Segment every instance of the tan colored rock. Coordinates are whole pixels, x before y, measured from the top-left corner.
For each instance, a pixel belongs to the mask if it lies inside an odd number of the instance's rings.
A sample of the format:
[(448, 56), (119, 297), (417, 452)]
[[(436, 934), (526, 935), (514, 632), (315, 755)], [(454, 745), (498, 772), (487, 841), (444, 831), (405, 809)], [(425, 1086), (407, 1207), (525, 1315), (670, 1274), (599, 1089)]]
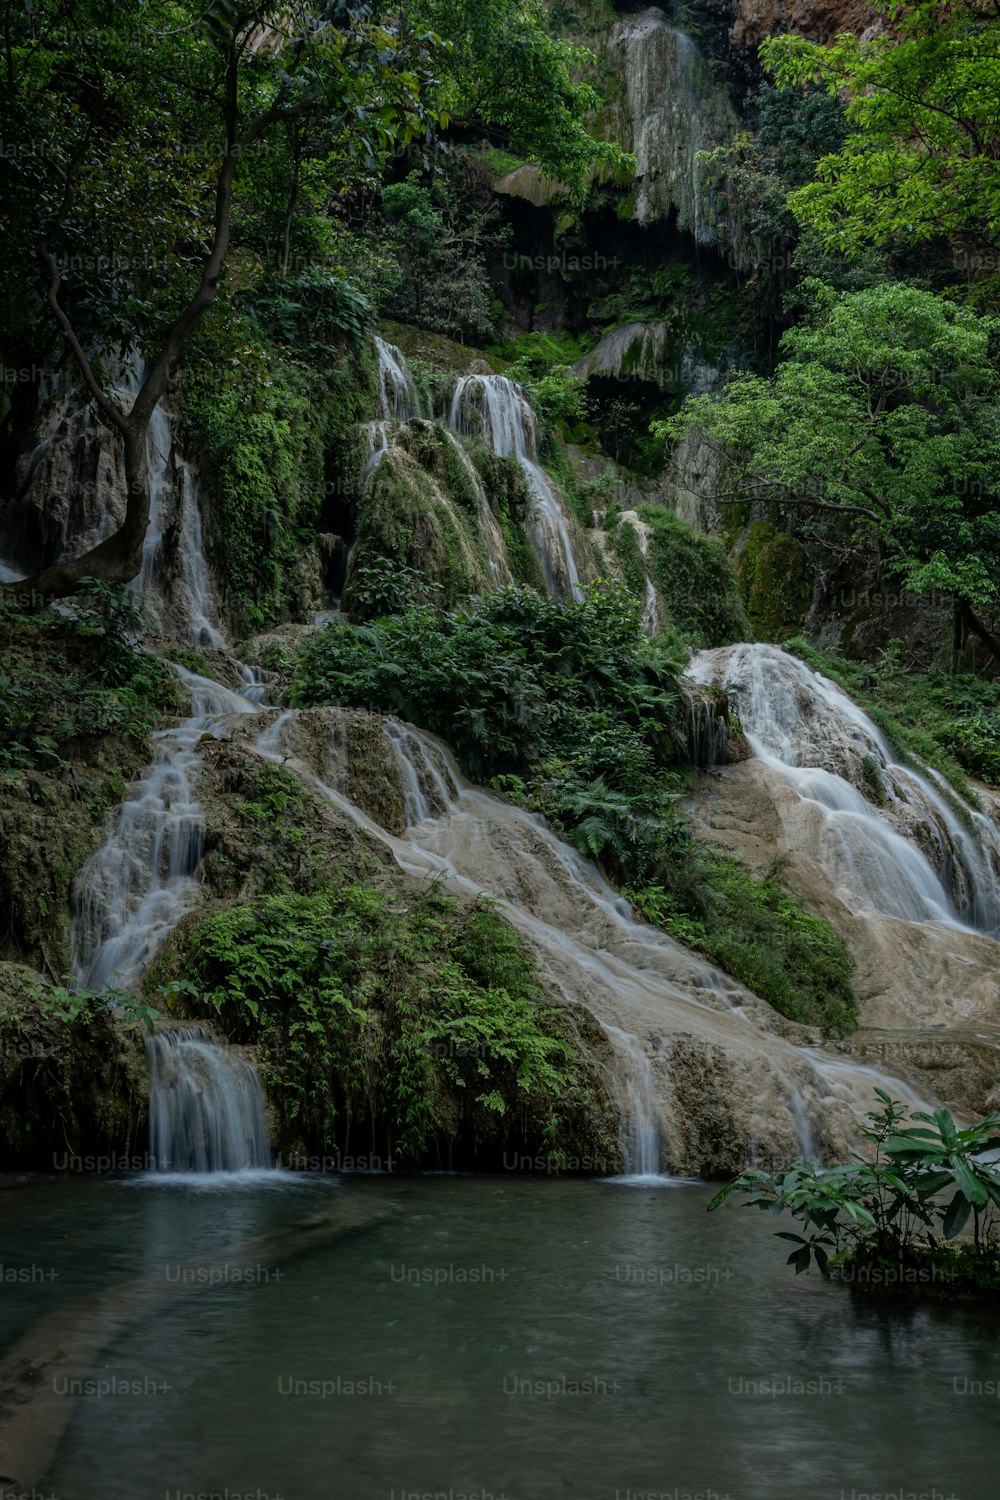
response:
[(740, 51), (756, 56), (760, 43), (770, 36), (792, 33), (803, 36), (814, 42), (827, 43), (846, 31), (861, 35), (876, 19), (875, 7), (864, 0), (736, 0), (734, 21), (730, 35), (733, 46)]

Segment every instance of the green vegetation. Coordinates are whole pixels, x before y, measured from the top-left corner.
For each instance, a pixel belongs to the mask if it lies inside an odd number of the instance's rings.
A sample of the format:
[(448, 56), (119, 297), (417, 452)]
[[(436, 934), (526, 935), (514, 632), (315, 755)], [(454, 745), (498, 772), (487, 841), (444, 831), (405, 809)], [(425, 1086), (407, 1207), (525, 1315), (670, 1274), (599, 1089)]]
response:
[(186, 438), (199, 459), (201, 486), (211, 520), (207, 541), (216, 576), (226, 582), (225, 609), (240, 632), (258, 631), (284, 619), (295, 610), (303, 583), (302, 556), (324, 527), (327, 499), (353, 494), (360, 486), (363, 458), (355, 424), (369, 411), (372, 377), (358, 358), (343, 352), (327, 360), (325, 373), (276, 355), (267, 364), (267, 378), (251, 384), (206, 361), (193, 362), (185, 378), (183, 410)]
[[(886, 25), (865, 40), (846, 33), (828, 47), (787, 36), (767, 41), (761, 53), (784, 87), (818, 82), (835, 98), (847, 100), (848, 137), (819, 163), (816, 179), (792, 193), (790, 207), (803, 222), (815, 226), (828, 246), (855, 255), (868, 244), (917, 243), (951, 238), (967, 253), (987, 255), (986, 274), (996, 276), (995, 248), (1000, 227), (1000, 177), (995, 150), (1000, 118), (1000, 61), (997, 47), (1000, 25), (995, 9), (973, 0), (959, 0), (945, 7), (927, 0), (878, 0), (876, 7)], [(978, 270), (966, 262), (967, 275)]]
[(118, 1157), (127, 1152), (146, 1109), (148, 1080), (141, 1027), (121, 1023), (100, 996), (71, 997), (60, 986), (50, 990), (33, 971), (8, 963), (0, 963), (0, 1169), (32, 1168), (49, 1173), (63, 1159), (78, 1158), (77, 1170), (82, 1170), (86, 1158)]
[(812, 580), (809, 559), (802, 544), (790, 533), (776, 530), (768, 521), (754, 521), (743, 532), (738, 541), (737, 574), (740, 590), (749, 620), (758, 638), (776, 641), (803, 626), (811, 602)]
[[(801, 1160), (777, 1172), (747, 1170), (714, 1197), (708, 1209), (715, 1210), (736, 1190), (747, 1195), (746, 1204), (778, 1215), (787, 1209), (805, 1233), (777, 1232), (795, 1246), (787, 1260), (800, 1275), (815, 1261), (822, 1275), (865, 1291), (954, 1298), (1000, 1297), (1000, 1169), (984, 1155), (1000, 1147), (1000, 1115), (994, 1114), (961, 1131), (947, 1108), (928, 1113), (913, 1111), (877, 1088), (882, 1107), (865, 1116), (872, 1123), (861, 1131), (873, 1159), (857, 1156), (852, 1163), (827, 1168)], [(972, 1219), (972, 1243), (955, 1244)]]
[(496, 250), (507, 237), (487, 175), (476, 169), (478, 157), (461, 156), (450, 160), (447, 167), (424, 179), (415, 171), (403, 182), (385, 185), (381, 203), (389, 231), (396, 269), (390, 273), (383, 308), (388, 316), (456, 339), (478, 343), (493, 338), (496, 312), (503, 311), (494, 296), (486, 265), (486, 250)]
[(799, 636), (786, 641), (784, 647), (833, 680), (866, 709), (885, 734), (902, 760), (918, 760), (941, 772), (962, 796), (974, 801), (965, 777), (970, 774), (992, 785), (1000, 784), (1000, 749), (996, 683), (968, 673), (916, 672), (904, 665), (902, 641), (889, 642), (874, 665), (824, 654)]
[(415, 0), (408, 18), (435, 31), (453, 43), (437, 100), (447, 122), (465, 132), (471, 131), (536, 164), (583, 197), (594, 165), (613, 171), (626, 168), (632, 160), (613, 143), (597, 140), (586, 130), (585, 117), (599, 105), (599, 95), (585, 77), (594, 60), (591, 53), (550, 34), (543, 5), (534, 0)]
[(465, 908), (435, 887), (409, 898), (338, 880), (335, 876), (307, 894), (273, 893), (207, 917), (189, 934), (184, 949), (183, 984), (197, 1005), (216, 1014), (232, 1041), (253, 1041), (262, 1051), (263, 1068), (285, 1137), (349, 1151), (351, 1140), (379, 1140), (388, 1158), (406, 1167), (432, 1165), (435, 1145), (454, 1143), (467, 1153), (499, 1152), (509, 1144), (596, 1164), (617, 1157), (615, 1113), (592, 1066), (583, 1061), (564, 1011), (545, 1002), (532, 963), (515, 932), (486, 901)]
[(17, 777), (27, 770), (56, 771), (94, 751), (104, 737), (144, 742), (162, 714), (177, 706), (175, 681), (167, 667), (134, 644), (142, 615), (135, 595), (95, 580), (84, 580), (90, 593), (77, 599), (73, 614), (59, 618), (49, 613), (30, 615), (0, 608), (0, 641), (4, 665), (0, 678), (0, 776)]
[(920, 594), (938, 590), (953, 598), (959, 620), (993, 650), (996, 643), (976, 612), (1000, 602), (1000, 536), (996, 524), (996, 497), (1000, 490), (1000, 454), (994, 438), (1000, 379), (992, 354), (1000, 323), (913, 287), (894, 284), (841, 295), (816, 283), (811, 316), (782, 336), (780, 364), (773, 378), (739, 376), (719, 395), (698, 396), (661, 430), (676, 440), (695, 430), (717, 445), (723, 474), (721, 504), (743, 506), (752, 496), (768, 500), (779, 515), (792, 517), (799, 534), (863, 553), (877, 550), (886, 572)]
[(640, 914), (704, 951), (788, 1016), (840, 1031), (851, 1024), (855, 1014), (848, 955), (827, 924), (808, 916), (774, 873), (759, 881), (736, 862), (699, 848), (673, 805), (685, 782), (676, 767), (687, 758), (686, 719), (672, 685), (678, 659), (641, 634), (636, 603), (625, 589), (605, 582), (592, 585), (582, 603), (543, 597), (530, 590), (506, 590), (448, 612), (425, 602), (358, 628), (339, 624), (304, 642), (292, 688), (292, 703), (353, 705), (398, 715), (445, 737), (474, 776), (535, 811), (628, 890)]
[(640, 505), (637, 510), (641, 520), (651, 528), (648, 547), (648, 568), (659, 598), (670, 620), (685, 642), (697, 648), (721, 645), (744, 638), (748, 632), (747, 621), (736, 590), (732, 568), (718, 539), (700, 532), (673, 512), (661, 506)]

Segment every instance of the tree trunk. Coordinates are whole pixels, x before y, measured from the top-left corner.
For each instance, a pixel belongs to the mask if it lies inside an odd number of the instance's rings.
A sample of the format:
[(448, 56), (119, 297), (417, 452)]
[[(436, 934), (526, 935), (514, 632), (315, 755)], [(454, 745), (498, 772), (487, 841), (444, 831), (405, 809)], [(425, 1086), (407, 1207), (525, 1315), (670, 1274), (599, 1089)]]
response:
[(977, 617), (968, 603), (963, 601), (961, 605), (962, 618), (966, 632), (977, 636), (987, 648), (995, 659), (1000, 663), (1000, 642), (984, 625)]
[(137, 576), (141, 568), (143, 544), (148, 525), (150, 504), (146, 444), (147, 419), (140, 419), (123, 434), (123, 449), (126, 484), (126, 511), (121, 527), (91, 550), (76, 558), (58, 562), (26, 580), (7, 585), (13, 594), (25, 588), (47, 600), (66, 596), (76, 591), (82, 578), (93, 577), (112, 583), (127, 583)]

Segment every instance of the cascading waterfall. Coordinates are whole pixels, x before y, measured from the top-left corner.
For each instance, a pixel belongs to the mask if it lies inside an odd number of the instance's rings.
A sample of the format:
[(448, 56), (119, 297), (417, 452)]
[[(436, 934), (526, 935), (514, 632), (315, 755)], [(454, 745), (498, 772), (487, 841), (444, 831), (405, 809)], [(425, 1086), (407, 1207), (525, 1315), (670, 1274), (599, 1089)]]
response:
[[(970, 811), (968, 826), (933, 779), (897, 762), (877, 725), (835, 685), (778, 647), (762, 644), (741, 644), (695, 655), (687, 671), (697, 682), (724, 685), (734, 701), (754, 756), (793, 787), (798, 798), (812, 808), (813, 854), (849, 905), (858, 902), (890, 917), (997, 934), (1000, 924), (1000, 835), (987, 817)], [(862, 785), (875, 790), (879, 806), (862, 793)]]
[(655, 1110), (651, 1063), (638, 1038), (632, 1034), (610, 1025), (603, 1028), (615, 1041), (626, 1058), (627, 1111), (622, 1123), (622, 1142), (625, 1180), (637, 1182), (654, 1182), (659, 1178), (660, 1158), (660, 1132)]
[(494, 375), (465, 375), (458, 379), (449, 411), (448, 425), (459, 434), (481, 437), (497, 456), (514, 456), (525, 475), (534, 504), (530, 528), (549, 594), (565, 592), (578, 599), (583, 593), (563, 503), (546, 472), (537, 462), (537, 426), (535, 415), (522, 389), (506, 377)]
[(415, 385), (405, 357), (399, 349), (379, 337), (376, 341), (378, 368), (377, 388), (378, 400), (378, 415), (381, 420), (407, 421), (418, 415), (418, 398)]
[(156, 736), (156, 759), (119, 809), (104, 844), (89, 859), (76, 880), (73, 919), (73, 968), (84, 987), (99, 990), (112, 986), (127, 989), (135, 984), (165, 938), (192, 903), (197, 889), (196, 872), (202, 854), (203, 819), (193, 791), (198, 767), (197, 746), (205, 734), (217, 734), (226, 715), (254, 712), (251, 701), (176, 664), (174, 669), (192, 698), (193, 715)]
[(410, 724), (383, 719), (386, 740), (397, 761), (408, 829), (403, 837), (393, 837), (349, 800), (345, 736), (337, 730), (339, 711), (331, 709), (326, 771), (317, 775), (295, 756), (300, 743), (296, 713), (282, 712), (257, 741), (258, 752), (287, 761), (359, 828), (387, 843), (403, 869), (423, 879), (442, 879), (466, 897), (493, 897), (538, 953), (547, 978), (569, 1006), (583, 1002), (614, 1041), (619, 1061), (615, 1088), (623, 1103), (622, 1135), (628, 1172), (637, 1182), (655, 1179), (662, 1154), (671, 1155), (671, 1128), (684, 1135), (684, 1120), (672, 1118), (670, 1096), (655, 1085), (654, 1064), (641, 1033), (655, 1050), (657, 1033), (668, 1032), (725, 1055), (739, 1071), (752, 1104), (747, 1140), (774, 1135), (779, 1122), (782, 1139), (804, 1151), (852, 1149), (856, 1118), (873, 1104), (875, 1085), (891, 1087), (898, 1098), (916, 1098), (909, 1086), (811, 1046), (797, 1046), (771, 1027), (770, 1009), (660, 930), (636, 921), (625, 900), (609, 886), (594, 866), (548, 830), (542, 819), (466, 784), (447, 748)]
[(149, 1156), (157, 1173), (229, 1173), (272, 1168), (263, 1092), (256, 1069), (200, 1027), (177, 1027), (149, 1037), (146, 1044), (150, 1073)]

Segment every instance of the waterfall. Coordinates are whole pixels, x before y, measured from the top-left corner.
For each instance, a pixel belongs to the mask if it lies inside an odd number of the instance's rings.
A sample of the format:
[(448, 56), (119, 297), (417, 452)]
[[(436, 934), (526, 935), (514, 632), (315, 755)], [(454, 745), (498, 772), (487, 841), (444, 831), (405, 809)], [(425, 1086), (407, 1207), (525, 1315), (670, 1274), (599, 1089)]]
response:
[(698, 154), (728, 144), (740, 126), (724, 87), (716, 83), (691, 36), (669, 25), (662, 12), (653, 8), (615, 23), (608, 43), (624, 78), (623, 144), (636, 156), (636, 195), (634, 215), (640, 224), (668, 218), (675, 210), (679, 228), (689, 230), (699, 243), (710, 244), (718, 239), (718, 225), (713, 193)]
[(197, 890), (196, 872), (202, 855), (203, 818), (193, 790), (198, 768), (197, 747), (205, 734), (217, 734), (224, 716), (254, 712), (252, 702), (216, 683), (175, 665), (174, 670), (191, 695), (193, 715), (154, 736), (156, 751), (153, 764), (118, 810), (104, 843), (88, 860), (75, 881), (72, 932), (74, 972), (83, 986), (100, 991), (110, 986), (127, 989), (136, 983), (166, 937), (192, 903)]
[(660, 1156), (660, 1136), (653, 1095), (652, 1069), (650, 1060), (637, 1037), (614, 1026), (605, 1025), (604, 1030), (615, 1040), (626, 1058), (626, 1084), (628, 1108), (622, 1122), (622, 1143), (625, 1179), (641, 1183), (656, 1182), (659, 1178)]
[[(689, 1127), (665, 1087), (677, 1053), (693, 1048), (696, 1077), (724, 1058), (725, 1090), (749, 1143), (766, 1144), (776, 1158), (816, 1148), (829, 1158), (855, 1150), (857, 1120), (874, 1102), (874, 1087), (888, 1087), (900, 1098), (916, 1097), (907, 1084), (811, 1046), (789, 1042), (768, 1006), (659, 929), (636, 920), (626, 901), (608, 885), (595, 866), (550, 831), (541, 818), (467, 784), (445, 745), (411, 725), (383, 719), (386, 746), (398, 765), (407, 830), (396, 838), (350, 801), (344, 711), (328, 709), (329, 725), (325, 748), (316, 741), (316, 720), (306, 740), (295, 713), (277, 715), (257, 745), (261, 753), (282, 759), (359, 828), (388, 846), (403, 869), (423, 881), (442, 880), (463, 898), (493, 898), (536, 953), (549, 988), (561, 996), (570, 1013), (582, 1003), (613, 1039), (617, 1056), (615, 1086), (622, 1103), (627, 1169), (639, 1182), (656, 1173), (662, 1157), (682, 1164)], [(672, 1035), (671, 1063), (655, 1077), (650, 1059), (664, 1033)], [(308, 744), (308, 762), (295, 757)]]
[(256, 1069), (200, 1027), (179, 1027), (148, 1037), (146, 1045), (150, 1074), (149, 1156), (156, 1173), (219, 1173), (271, 1168), (272, 1162), (262, 1089)]
[(378, 367), (377, 378), (378, 416), (383, 421), (395, 420), (406, 421), (418, 415), (418, 399), (416, 389), (405, 357), (399, 349), (379, 337), (376, 341)]
[(522, 388), (504, 376), (465, 375), (457, 381), (447, 423), (457, 433), (481, 437), (497, 456), (514, 456), (524, 474), (534, 503), (530, 530), (549, 594), (565, 592), (578, 599), (583, 594), (563, 502), (547, 474), (537, 461), (537, 426), (535, 415)]
[(970, 813), (968, 826), (932, 777), (897, 763), (882, 732), (867, 715), (830, 681), (776, 646), (743, 644), (697, 654), (688, 671), (697, 682), (715, 682), (727, 688), (755, 757), (791, 786), (798, 800), (810, 808), (811, 853), (845, 898), (891, 917), (995, 934), (1000, 930), (1000, 836), (989, 818)]

